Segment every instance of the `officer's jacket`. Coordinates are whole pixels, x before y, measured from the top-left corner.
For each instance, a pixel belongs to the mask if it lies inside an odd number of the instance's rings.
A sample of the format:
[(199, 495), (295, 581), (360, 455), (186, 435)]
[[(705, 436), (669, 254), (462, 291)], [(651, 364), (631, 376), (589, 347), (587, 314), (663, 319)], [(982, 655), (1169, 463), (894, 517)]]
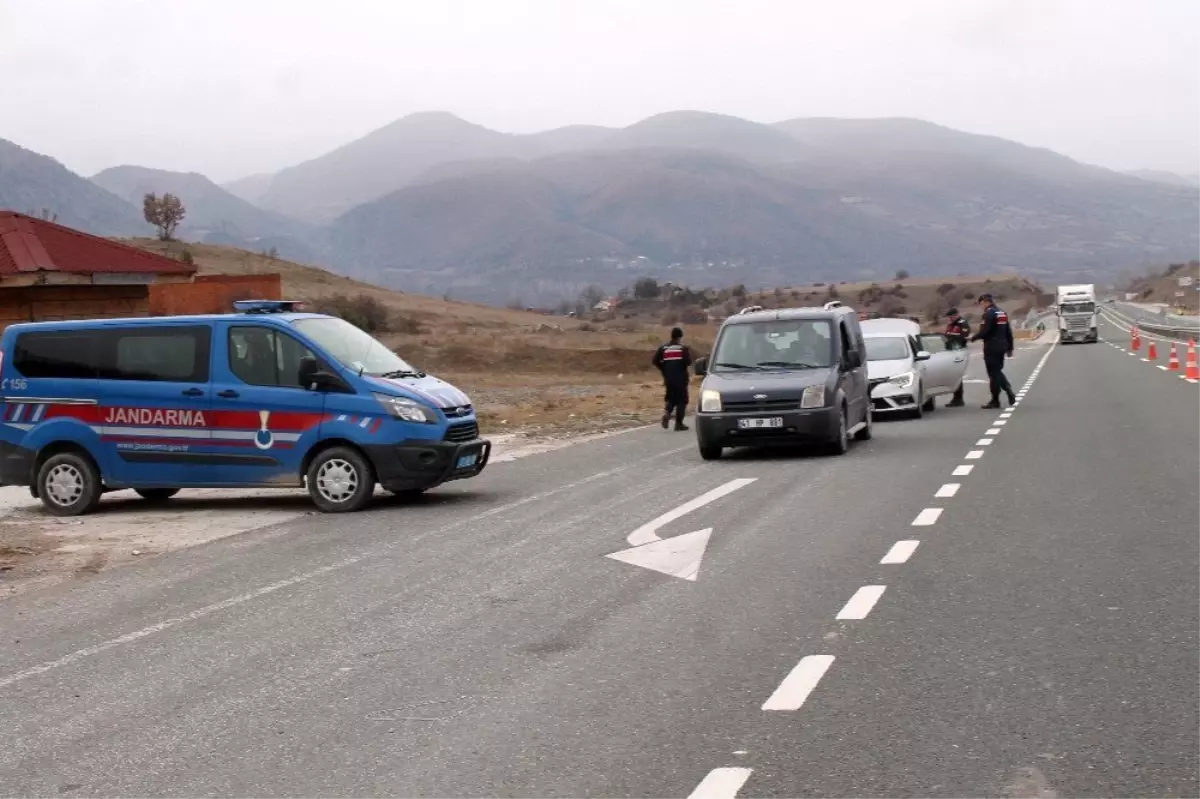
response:
[(660, 346), (653, 356), (653, 365), (660, 370), (665, 380), (672, 381), (687, 381), (689, 368), (693, 362), (690, 350), (684, 343), (669, 343)]
[(1014, 341), (1009, 318), (1006, 312), (994, 304), (984, 311), (983, 318), (979, 332), (971, 340), (983, 340), (985, 353), (1002, 354), (1011, 353), (1014, 348)]

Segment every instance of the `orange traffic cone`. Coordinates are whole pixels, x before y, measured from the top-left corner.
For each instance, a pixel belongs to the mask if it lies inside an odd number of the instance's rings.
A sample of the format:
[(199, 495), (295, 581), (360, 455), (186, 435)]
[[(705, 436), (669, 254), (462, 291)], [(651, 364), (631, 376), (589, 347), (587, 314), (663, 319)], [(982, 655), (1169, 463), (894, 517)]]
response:
[(1171, 345), (1167, 367), (1168, 371), (1180, 371), (1180, 366), (1177, 350), (1177, 345), (1173, 342)]
[(1197, 359), (1196, 342), (1190, 339), (1188, 346), (1187, 360), (1185, 374), (1186, 379), (1200, 381), (1200, 363)]
[(1157, 353), (1156, 344), (1155, 340), (1151, 339), (1149, 343), (1147, 355), (1147, 360), (1151, 361), (1155, 361), (1157, 358)]
[(1134, 352), (1140, 350), (1141, 342), (1139, 332), (1137, 326), (1131, 327), (1132, 343), (1131, 347)]

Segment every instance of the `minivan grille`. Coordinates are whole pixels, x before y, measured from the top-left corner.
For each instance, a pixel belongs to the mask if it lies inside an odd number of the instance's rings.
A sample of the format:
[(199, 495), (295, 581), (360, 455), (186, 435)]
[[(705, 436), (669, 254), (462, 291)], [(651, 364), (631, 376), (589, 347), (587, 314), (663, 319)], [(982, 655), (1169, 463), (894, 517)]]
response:
[(799, 399), (768, 399), (766, 400), (732, 401), (723, 401), (723, 410), (734, 412), (758, 412), (799, 410), (800, 404)]
[(450, 442), (465, 442), (477, 439), (479, 435), (478, 423), (472, 422), (459, 423), (451, 425), (447, 430), (444, 436), (444, 440)]

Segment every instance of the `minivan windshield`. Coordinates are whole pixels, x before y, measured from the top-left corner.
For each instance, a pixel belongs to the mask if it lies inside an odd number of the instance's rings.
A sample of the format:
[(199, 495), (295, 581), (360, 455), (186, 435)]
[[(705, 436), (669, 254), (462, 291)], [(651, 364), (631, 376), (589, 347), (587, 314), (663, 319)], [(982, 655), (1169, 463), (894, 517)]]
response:
[(814, 368), (826, 368), (832, 365), (832, 329), (828, 319), (795, 319), (726, 325), (717, 343), (709, 369), (718, 372), (752, 370)]
[(380, 342), (357, 327), (342, 319), (333, 317), (312, 317), (295, 320), (292, 324), (295, 328), (310, 338), (341, 364), (362, 374), (380, 377), (400, 377), (423, 376), (423, 372), (411, 366)]
[(887, 337), (869, 337), (865, 339), (865, 343), (868, 361), (901, 360), (912, 356), (911, 350), (907, 338), (895, 336)]

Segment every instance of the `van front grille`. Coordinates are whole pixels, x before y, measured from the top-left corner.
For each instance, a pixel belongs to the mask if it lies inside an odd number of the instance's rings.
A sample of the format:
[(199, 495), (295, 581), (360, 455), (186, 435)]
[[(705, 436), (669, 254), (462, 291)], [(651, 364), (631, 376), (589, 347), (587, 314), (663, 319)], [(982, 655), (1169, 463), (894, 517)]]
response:
[(478, 424), (474, 421), (470, 422), (452, 424), (447, 430), (444, 436), (444, 440), (450, 442), (466, 442), (476, 440), (479, 436), (479, 431)]

